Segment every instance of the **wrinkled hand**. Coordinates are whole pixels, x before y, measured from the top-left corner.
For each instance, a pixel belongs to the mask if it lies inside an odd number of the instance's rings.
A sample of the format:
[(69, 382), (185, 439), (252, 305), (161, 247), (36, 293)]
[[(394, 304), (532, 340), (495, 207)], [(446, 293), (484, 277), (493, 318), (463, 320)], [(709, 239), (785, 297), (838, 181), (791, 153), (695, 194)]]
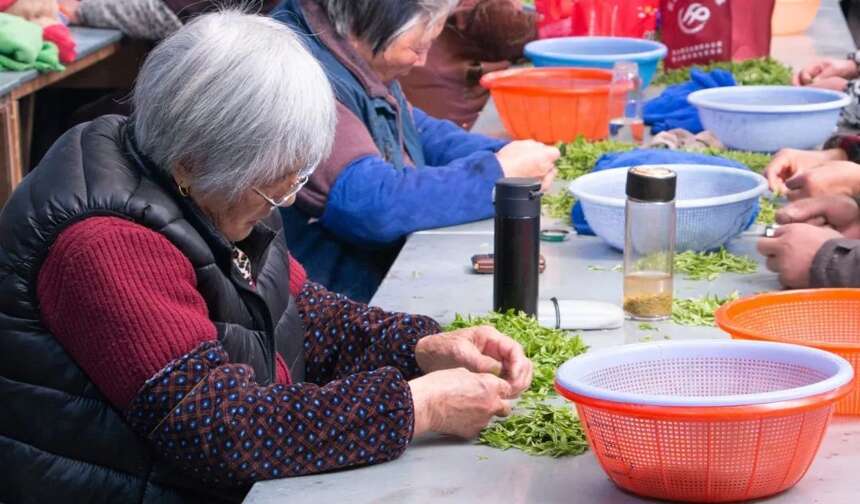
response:
[(827, 226), (834, 229), (847, 238), (860, 239), (860, 207), (855, 199), (847, 196), (830, 196), (799, 200), (779, 210), (776, 215), (776, 222), (783, 225), (797, 223), (804, 223), (817, 226)]
[(760, 239), (758, 245), (758, 251), (767, 258), (767, 269), (779, 274), (779, 280), (782, 285), (788, 288), (807, 288), (810, 284), (810, 272), (815, 255), (828, 240), (844, 237), (838, 232), (828, 227), (818, 227), (807, 224), (789, 224), (776, 230), (774, 237)]
[(491, 374), (473, 373), (463, 368), (458, 368), (430, 373), (409, 382), (413, 399), (415, 423), (413, 437), (428, 432), (434, 432), (453, 435), (468, 439), (477, 436), (494, 416), (506, 416), (510, 414), (511, 408), (507, 400), (512, 397), (510, 384)]
[[(794, 85), (821, 87), (827, 83), (834, 83), (840, 80), (847, 84), (847, 80), (853, 79), (858, 77), (858, 68), (856, 63), (847, 59), (824, 59), (808, 66), (793, 77)], [(844, 85), (837, 90), (844, 90)]]
[(828, 77), (826, 78), (822, 78), (816, 79), (806, 87), (810, 87), (824, 89), (842, 92), (846, 91), (850, 81), (841, 77)]
[(556, 147), (548, 146), (532, 140), (523, 140), (521, 141), (513, 141), (501, 149), (496, 155), (504, 173), (505, 177), (534, 177), (541, 180), (541, 190), (547, 191), (551, 186), (556, 174), (555, 162), (560, 156), (560, 152)]
[(831, 161), (812, 169), (800, 172), (784, 182), (788, 191), (786, 195), (790, 202), (806, 198), (839, 195), (852, 196), (860, 194), (860, 165), (847, 161)]
[(476, 373), (486, 373), (498, 376), (506, 380), (511, 387), (511, 395), (516, 397), (530, 386), (533, 373), (533, 364), (525, 355), (522, 347), (519, 343), (490, 326), (474, 327), (428, 336), (421, 339), (416, 346), (416, 360), (423, 371), (429, 373), (436, 371), (461, 367)]
[(777, 153), (765, 169), (764, 175), (768, 180), (770, 188), (774, 193), (785, 194), (789, 191), (785, 185), (785, 181), (793, 177), (830, 161), (840, 161), (847, 160), (847, 154), (840, 149), (832, 149), (824, 151), (808, 151), (792, 149), (783, 149)]

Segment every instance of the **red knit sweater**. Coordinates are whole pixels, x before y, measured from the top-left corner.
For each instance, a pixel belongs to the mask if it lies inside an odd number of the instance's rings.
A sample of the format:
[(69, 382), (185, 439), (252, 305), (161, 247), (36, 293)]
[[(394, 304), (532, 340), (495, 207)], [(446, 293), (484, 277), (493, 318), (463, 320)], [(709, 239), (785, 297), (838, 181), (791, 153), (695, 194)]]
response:
[[(72, 225), (60, 234), (41, 269), (38, 278), (38, 295), (45, 324), (75, 361), (85, 370), (94, 383), (116, 407), (124, 411), (146, 380), (154, 376), (170, 361), (186, 354), (204, 342), (217, 340), (216, 329), (208, 317), (206, 304), (196, 287), (196, 276), (190, 261), (162, 235), (143, 226), (115, 217), (93, 217)], [(303, 268), (291, 258), (291, 291), (296, 295), (307, 278)], [(276, 382), (290, 384), (289, 372), (283, 359), (277, 355)]]

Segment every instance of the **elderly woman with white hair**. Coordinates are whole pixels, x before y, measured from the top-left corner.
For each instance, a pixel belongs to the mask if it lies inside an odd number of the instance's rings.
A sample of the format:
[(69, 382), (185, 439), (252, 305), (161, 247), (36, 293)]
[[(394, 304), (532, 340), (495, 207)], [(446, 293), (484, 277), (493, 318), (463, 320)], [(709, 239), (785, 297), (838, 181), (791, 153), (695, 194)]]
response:
[(338, 122), (333, 152), (309, 179), (306, 187), (298, 194), (296, 206), (283, 211), (287, 239), (293, 253), (307, 268), (311, 279), (363, 301), (371, 299), (408, 233), (488, 218), (493, 215), (492, 191), (497, 178), (519, 176), (541, 178), (545, 186), (551, 183), (559, 150), (533, 141), (506, 142), (470, 133), (451, 122), (435, 119), (407, 102), (397, 80), (417, 65), (423, 65), (432, 44), (458, 0), (284, 0), (270, 14), (303, 35), (310, 50), (323, 65), (336, 93)]
[(302, 268), (288, 256), (276, 208), (290, 203), (313, 167), (328, 156), (334, 135), (335, 101), (323, 70), (288, 28), (268, 18), (225, 12), (200, 17), (164, 41), (148, 57), (135, 84), (133, 117), (105, 116), (67, 132), (16, 190), (0, 216), (0, 392), (0, 502), (232, 502), (240, 500), (253, 482), (389, 461), (399, 456), (414, 437), (430, 431), (472, 437), (494, 416), (508, 413), (507, 401), (529, 386), (533, 368), (518, 344), (490, 327), (444, 333), (433, 319), (368, 307), (305, 280)]

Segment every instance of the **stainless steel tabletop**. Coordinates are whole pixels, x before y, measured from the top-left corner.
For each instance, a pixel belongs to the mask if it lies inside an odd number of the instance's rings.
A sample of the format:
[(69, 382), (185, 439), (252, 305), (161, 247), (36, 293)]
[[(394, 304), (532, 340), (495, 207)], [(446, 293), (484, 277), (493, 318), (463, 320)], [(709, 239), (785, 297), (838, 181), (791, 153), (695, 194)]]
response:
[[(559, 459), (530, 456), (514, 450), (502, 451), (437, 436), (430, 436), (414, 441), (402, 458), (389, 463), (328, 474), (256, 483), (245, 502), (255, 504), (308, 502), (393, 503), (459, 503), (482, 502), (527, 503), (606, 503), (651, 502), (617, 490), (602, 471), (592, 453)], [(493, 252), (492, 221), (484, 221), (412, 234), (371, 303), (389, 309), (430, 315), (445, 323), (457, 313), (484, 314), (492, 308), (492, 276), (471, 273), (470, 255)], [(540, 298), (589, 299), (620, 303), (622, 274), (610, 271), (590, 271), (589, 265), (611, 269), (622, 257), (596, 238), (575, 236), (567, 242), (540, 244), (548, 266), (540, 278)], [(856, 504), (860, 499), (860, 421), (837, 417), (825, 438), (821, 449), (807, 476), (793, 489), (766, 501), (782, 504)], [(843, 57), (854, 45), (836, 0), (824, 0), (814, 26), (805, 35), (775, 38), (772, 51), (775, 57), (798, 68), (822, 56)], [(657, 324), (659, 332), (640, 330), (637, 323), (626, 323), (622, 330), (583, 333), (592, 349), (653, 339), (727, 338), (715, 328), (684, 328), (668, 323)], [(761, 267), (756, 275), (725, 275), (713, 282), (693, 282), (676, 278), (676, 296), (689, 297), (709, 293), (726, 295), (736, 290), (743, 295), (778, 289), (776, 278)], [(491, 102), (475, 127), (480, 132), (502, 137), (506, 136)], [(731, 242), (731, 251), (756, 257), (754, 231)], [(545, 223), (544, 227), (565, 226), (561, 223)]]
[[(452, 504), (456, 503), (519, 504), (614, 504), (660, 502), (634, 496), (617, 489), (602, 471), (591, 453), (558, 459), (530, 456), (518, 451), (502, 451), (435, 436), (414, 441), (400, 459), (384, 464), (316, 476), (271, 481), (255, 485), (245, 502), (251, 504), (296, 503), (401, 504)], [(857, 504), (860, 493), (860, 430), (855, 423), (836, 418), (828, 432), (818, 456), (807, 475), (793, 489), (763, 502), (785, 504)]]

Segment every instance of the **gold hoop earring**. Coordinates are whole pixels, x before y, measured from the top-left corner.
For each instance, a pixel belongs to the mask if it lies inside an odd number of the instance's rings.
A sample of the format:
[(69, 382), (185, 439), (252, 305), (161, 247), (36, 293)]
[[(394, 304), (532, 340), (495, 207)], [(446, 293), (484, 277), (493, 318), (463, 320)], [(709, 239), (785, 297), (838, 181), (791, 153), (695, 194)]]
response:
[(185, 197), (189, 197), (190, 196), (190, 192), (188, 187), (185, 187), (178, 183), (177, 184), (178, 190), (181, 196)]

